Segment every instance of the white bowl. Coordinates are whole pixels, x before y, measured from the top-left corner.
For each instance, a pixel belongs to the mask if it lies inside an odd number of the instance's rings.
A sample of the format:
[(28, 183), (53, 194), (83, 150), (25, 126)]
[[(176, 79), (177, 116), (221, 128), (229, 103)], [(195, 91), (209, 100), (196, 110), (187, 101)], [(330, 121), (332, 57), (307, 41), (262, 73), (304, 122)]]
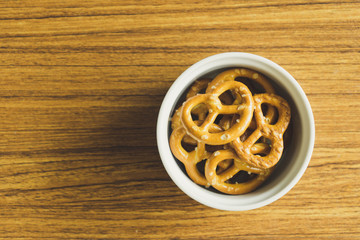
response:
[[(205, 205), (218, 209), (236, 211), (255, 209), (269, 204), (277, 200), (287, 193), (300, 179), (304, 173), (310, 160), (313, 149), (315, 136), (314, 120), (310, 104), (304, 92), (298, 83), (290, 74), (277, 64), (265, 58), (252, 54), (236, 52), (230, 52), (214, 55), (206, 58), (196, 63), (183, 72), (172, 85), (168, 91), (164, 99), (159, 112), (157, 124), (157, 139), (158, 149), (164, 166), (169, 175), (174, 182), (182, 191), (195, 200)], [(291, 107), (292, 113), (292, 135), (290, 143), (285, 149), (282, 157), (272, 175), (263, 186), (252, 192), (242, 195), (228, 195), (207, 189), (194, 183), (187, 175), (179, 163), (172, 154), (169, 146), (170, 126), (170, 120), (177, 103), (184, 93), (195, 80), (203, 76), (214, 76), (225, 69), (234, 67), (244, 67), (260, 72), (269, 77), (277, 90), (277, 93), (287, 99)]]

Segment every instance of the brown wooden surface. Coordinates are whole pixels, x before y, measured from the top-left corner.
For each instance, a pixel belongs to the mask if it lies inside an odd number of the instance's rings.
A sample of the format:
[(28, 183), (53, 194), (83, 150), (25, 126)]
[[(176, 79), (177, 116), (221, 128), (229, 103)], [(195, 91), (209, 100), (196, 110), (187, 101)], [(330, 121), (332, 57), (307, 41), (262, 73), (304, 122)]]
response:
[[(134, 1), (90, 0), (86, 1), (64, 0), (24, 1), (0, 0), (0, 7), (0, 209), (0, 238), (11, 239), (325, 239), (360, 239), (360, 154), (360, 1), (302, 0), (286, 1)], [(163, 168), (157, 151), (155, 131), (157, 114), (164, 95), (172, 83), (184, 70), (197, 61), (214, 54), (229, 51), (249, 52), (269, 58), (282, 66), (294, 76), (307, 94), (313, 109), (316, 123), (316, 144), (309, 167), (300, 182), (283, 198), (263, 208), (244, 212), (231, 212), (215, 210), (201, 205), (188, 197), (176, 187)]]

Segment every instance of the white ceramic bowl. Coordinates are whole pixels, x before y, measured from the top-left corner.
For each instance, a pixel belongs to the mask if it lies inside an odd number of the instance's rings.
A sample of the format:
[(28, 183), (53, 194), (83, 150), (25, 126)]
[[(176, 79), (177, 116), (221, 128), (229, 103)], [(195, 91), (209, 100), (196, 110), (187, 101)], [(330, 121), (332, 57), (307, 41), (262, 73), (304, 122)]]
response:
[[(164, 167), (174, 182), (182, 191), (195, 200), (203, 204), (217, 209), (237, 211), (255, 209), (270, 204), (283, 196), (298, 182), (305, 171), (310, 160), (313, 149), (315, 136), (315, 127), (311, 107), (305, 94), (300, 86), (297, 82), (290, 74), (277, 64), (267, 59), (253, 54), (234, 52), (228, 52), (211, 56), (196, 63), (190, 67), (178, 77), (168, 91), (164, 99), (159, 112), (157, 124), (157, 140), (158, 148)], [(169, 145), (170, 127), (170, 120), (177, 103), (184, 93), (195, 80), (203, 76), (214, 76), (225, 69), (234, 67), (245, 67), (262, 73), (271, 79), (277, 90), (277, 94), (287, 99), (291, 107), (292, 113), (292, 127), (292, 136), (289, 144), (285, 149), (282, 157), (272, 175), (265, 184), (253, 192), (242, 195), (228, 195), (207, 189), (194, 183), (186, 174), (178, 161), (174, 157), (171, 152)]]

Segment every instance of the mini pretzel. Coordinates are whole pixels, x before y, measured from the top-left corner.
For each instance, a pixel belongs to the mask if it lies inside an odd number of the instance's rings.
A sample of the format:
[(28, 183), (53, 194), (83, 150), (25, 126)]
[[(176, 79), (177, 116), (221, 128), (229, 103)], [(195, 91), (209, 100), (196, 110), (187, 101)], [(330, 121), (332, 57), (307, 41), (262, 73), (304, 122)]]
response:
[[(199, 93), (206, 88), (208, 84), (211, 80), (209, 79), (201, 79), (196, 81), (195, 81), (193, 85), (190, 88), (186, 96), (186, 100), (194, 96)], [(171, 120), (171, 127), (173, 130), (177, 128), (182, 125), (180, 119), (181, 107), (179, 107), (175, 112)], [(198, 115), (198, 120), (204, 120), (205, 116), (206, 116), (207, 110), (206, 106), (202, 106), (202, 108), (201, 105), (197, 106), (193, 109), (192, 113)]]
[[(231, 194), (242, 194), (247, 193), (252, 191), (262, 184), (270, 175), (273, 169), (268, 169), (264, 170), (250, 166), (245, 162), (238, 158), (237, 154), (231, 150), (219, 150), (210, 157), (206, 163), (205, 168), (205, 175), (208, 182), (216, 189), (224, 193)], [(239, 183), (231, 183), (227, 181), (240, 171), (246, 171), (249, 173), (257, 174), (258, 175), (245, 182)], [(219, 174), (216, 171), (218, 164), (227, 159), (234, 159), (234, 164), (226, 170)], [(251, 150), (254, 154), (266, 151), (266, 146), (260, 144), (255, 145)]]
[[(194, 82), (194, 83), (189, 90), (186, 96), (186, 99), (188, 99), (200, 93), (201, 91), (206, 89), (211, 79), (201, 79)], [(192, 113), (198, 115), (198, 119), (203, 121), (206, 116), (207, 111), (207, 107), (203, 104), (200, 104), (198, 105), (192, 109)]]
[[(255, 71), (249, 69), (243, 68), (237, 68), (233, 69), (230, 69), (223, 72), (217, 75), (214, 80), (209, 83), (206, 92), (210, 92), (214, 90), (217, 86), (218, 85), (226, 81), (236, 81), (236, 78), (240, 77), (244, 77), (252, 80), (256, 82), (261, 85), (264, 89), (266, 94), (267, 93), (275, 93), (275, 91), (273, 87), (265, 76)], [(272, 122), (275, 117), (275, 111), (274, 109), (270, 107), (267, 112), (266, 116), (269, 122)], [(255, 129), (256, 125), (254, 121), (253, 120), (250, 124), (249, 128), (251, 129)]]
[[(201, 79), (194, 82), (194, 83), (190, 88), (186, 96), (186, 100), (198, 94), (202, 91), (206, 89), (211, 80), (206, 78), (205, 79)], [(202, 120), (206, 117), (207, 111), (207, 106), (203, 104), (199, 104), (199, 105), (193, 108), (191, 112), (193, 114), (194, 114), (198, 116), (198, 120)], [(181, 107), (175, 111), (175, 112), (171, 120), (171, 128), (174, 129), (182, 125), (180, 119)], [(226, 94), (221, 95), (221, 100), (226, 104), (230, 104), (234, 101), (233, 100), (231, 95), (226, 93)], [(187, 138), (184, 142), (188, 142)]]
[[(203, 90), (205, 90), (211, 80), (212, 79), (201, 79), (196, 81), (195, 81), (193, 85), (191, 87), (186, 96), (186, 100), (194, 96), (199, 93)], [(204, 120), (205, 117), (207, 113), (207, 107), (204, 105), (198, 105), (192, 110), (192, 114), (193, 114), (197, 115), (199, 120)], [(182, 126), (180, 119), (181, 107), (179, 107), (175, 112), (172, 117), (171, 120), (171, 126), (172, 130), (173, 130), (181, 126)], [(192, 145), (196, 145), (197, 143), (195, 140), (190, 137), (186, 135), (183, 140), (187, 143)]]
[[(210, 93), (197, 95), (187, 100), (182, 106), (181, 121), (188, 134), (198, 141), (202, 141), (207, 144), (212, 145), (222, 145), (230, 142), (239, 136), (242, 135), (247, 128), (251, 120), (253, 113), (253, 100), (251, 92), (243, 83), (232, 81), (233, 82), (228, 81), (219, 85)], [(241, 116), (236, 123), (226, 130), (218, 133), (209, 133), (209, 128), (214, 122), (219, 114), (237, 114)], [(191, 114), (192, 108), (202, 103), (206, 104), (209, 113), (204, 121), (200, 126), (196, 125), (192, 118)], [(242, 104), (230, 105), (223, 105), (218, 97), (228, 90), (232, 90), (236, 98), (241, 100)]]
[[(181, 126), (173, 131), (170, 137), (170, 147), (172, 152), (178, 160), (182, 162), (184, 165), (189, 177), (197, 184), (205, 186), (210, 186), (204, 175), (199, 171), (197, 167), (197, 163), (201, 162), (201, 161), (210, 157), (212, 153), (207, 152), (205, 148), (205, 143), (197, 141), (197, 146), (192, 152), (188, 152), (182, 147), (181, 143), (183, 138), (187, 136), (185, 129)], [(229, 161), (225, 161), (221, 164), (219, 164), (219, 172), (225, 170), (232, 163)], [(212, 132), (218, 132), (223, 130), (217, 125), (213, 123), (209, 130)]]
[[(186, 100), (198, 94), (203, 91), (205, 91), (207, 87), (211, 80), (212, 79), (201, 79), (196, 81), (195, 81), (193, 85), (191, 87), (186, 96)], [(191, 113), (197, 115), (199, 120), (204, 120), (204, 117), (205, 119), (207, 113), (207, 109), (206, 105), (202, 104), (199, 104), (192, 109)], [(221, 101), (225, 103), (226, 104), (231, 104), (233, 101), (231, 94), (225, 93), (220, 97)]]
[[(290, 121), (290, 117), (291, 113), (289, 104), (282, 98), (274, 94), (258, 94), (254, 96), (255, 107), (255, 113), (254, 115), (257, 127), (255, 131), (243, 142), (238, 138), (232, 142), (232, 145), (239, 157), (239, 158), (253, 166), (264, 169), (272, 167), (278, 162), (282, 154), (283, 148), (283, 134), (287, 128)], [(250, 149), (260, 137), (271, 140), (271, 149), (269, 154), (265, 156), (261, 156), (251, 153)], [(262, 103), (266, 103), (277, 108), (279, 114), (277, 122), (273, 125), (269, 124), (265, 119), (261, 107)]]
[(196, 164), (202, 160), (204, 155), (205, 149), (205, 144), (202, 142), (197, 142), (197, 146), (194, 151), (188, 152), (181, 146), (181, 142), (184, 136), (186, 136), (186, 130), (181, 126), (172, 131), (170, 138), (170, 147), (172, 152), (177, 159), (183, 163), (190, 178), (196, 183), (204, 186), (208, 183), (207, 181), (198, 170)]

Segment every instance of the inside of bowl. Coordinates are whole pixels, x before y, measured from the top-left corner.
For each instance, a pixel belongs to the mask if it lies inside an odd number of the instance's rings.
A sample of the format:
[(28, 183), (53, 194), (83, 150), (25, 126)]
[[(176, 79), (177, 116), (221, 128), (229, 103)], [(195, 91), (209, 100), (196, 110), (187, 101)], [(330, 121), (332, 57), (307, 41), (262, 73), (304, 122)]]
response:
[[(299, 147), (295, 143), (301, 142), (303, 127), (301, 124), (299, 110), (291, 96), (291, 95), (281, 83), (275, 79), (274, 79), (269, 75), (262, 73), (267, 76), (275, 89), (277, 94), (287, 100), (290, 105), (291, 109), (291, 120), (287, 130), (285, 134), (287, 136), (284, 142), (284, 150), (281, 158), (277, 164), (275, 169), (271, 176), (258, 188), (252, 193), (264, 191), (269, 188), (277, 184), (282, 179), (284, 174), (289, 171), (292, 166), (292, 160), (298, 155)], [(170, 118), (174, 113), (179, 106), (185, 101), (185, 97), (190, 87), (190, 85), (181, 95), (174, 105)], [(195, 79), (194, 81), (201, 78), (209, 78), (213, 79), (216, 75), (230, 68), (222, 68), (210, 72)], [(180, 161), (176, 160), (179, 167), (186, 176), (187, 174), (184, 165)], [(222, 193), (211, 187), (206, 189), (216, 194), (224, 195), (228, 195), (223, 193)], [(168, 129), (169, 138), (171, 134), (171, 123), (169, 120)], [(255, 69), (251, 69), (257, 71), (263, 73), (260, 71)]]

